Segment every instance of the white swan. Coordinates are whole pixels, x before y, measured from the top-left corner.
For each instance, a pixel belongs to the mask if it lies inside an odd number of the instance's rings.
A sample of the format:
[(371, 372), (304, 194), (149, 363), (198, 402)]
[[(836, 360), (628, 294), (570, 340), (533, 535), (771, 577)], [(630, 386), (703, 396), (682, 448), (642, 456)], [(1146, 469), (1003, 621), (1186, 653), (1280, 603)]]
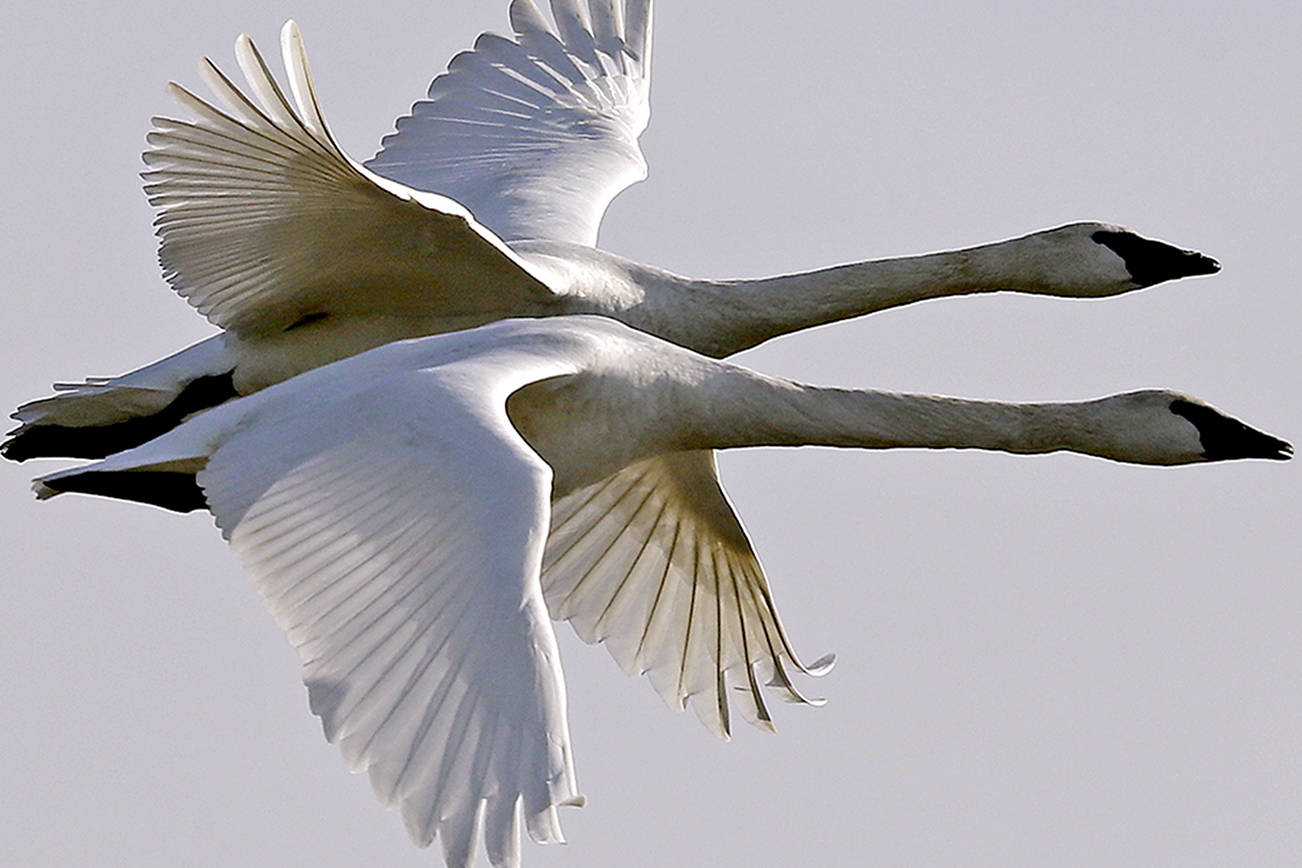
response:
[[(172, 286), (225, 332), (122, 378), (90, 380), (18, 409), (19, 426), (0, 450), (13, 461), (40, 456), (102, 457), (161, 435), (191, 414), (328, 362), (398, 339), (453, 330), (515, 315), (604, 314), (708, 355), (722, 357), (786, 332), (932, 297), (1005, 289), (1062, 296), (1111, 296), (1175, 277), (1213, 272), (1214, 260), (1102, 224), (1080, 223), (978, 248), (750, 281), (689, 280), (593, 249), (598, 221), (612, 197), (646, 170), (636, 141), (648, 118), (651, 3), (556, 0), (554, 29), (529, 0), (511, 3), (514, 40), (486, 34), (451, 64), (367, 168), (344, 156), (328, 131), (314, 92), (301, 39), (292, 21), (282, 31), (282, 50), (294, 103), (285, 97), (247, 36), (235, 43), (250, 97), (206, 61), (203, 74), (225, 111), (175, 87), (196, 121), (156, 119), (146, 188), (160, 212), (161, 260)], [(720, 485), (712, 454), (684, 452), (653, 458), (557, 497), (555, 527), (545, 555), (543, 580), (554, 617), (570, 619), (585, 641), (602, 638), (562, 589), (570, 586), (601, 546), (626, 545), (644, 532), (643, 500), (657, 505), (659, 521), (702, 548), (724, 548), (732, 555), (709, 568), (763, 589), (764, 618), (777, 624), (758, 560)], [(652, 675), (668, 703), (681, 707), (682, 699), (655, 674), (684, 664), (667, 627)], [(706, 702), (691, 705), (714, 732), (727, 737), (728, 717)], [(714, 579), (682, 557), (670, 566), (683, 585)], [(660, 577), (634, 572), (618, 579), (649, 584)], [(626, 650), (607, 644), (622, 666), (634, 667)], [(174, 508), (204, 505), (182, 493)]]
[[(1081, 223), (979, 248), (752, 281), (691, 281), (593, 249), (600, 214), (616, 193), (645, 170), (635, 141), (645, 123), (650, 50), (650, 3), (556, 2), (554, 29), (528, 0), (511, 7), (515, 40), (486, 36), (453, 63), (367, 169), (348, 159), (331, 139), (314, 95), (300, 38), (291, 23), (282, 42), (295, 104), (283, 97), (248, 38), (236, 42), (251, 100), (208, 64), (206, 77), (227, 113), (177, 89), (196, 121), (157, 121), (147, 190), (158, 209), (163, 263), (172, 285), (225, 332), (126, 377), (88, 382), (19, 409), (20, 426), (2, 450), (14, 460), (43, 455), (100, 456), (159, 436), (192, 413), (319, 365), (400, 338), (451, 330), (509, 316), (600, 312), (713, 356), (726, 355), (785, 332), (927, 298), (1004, 289), (1076, 297), (1115, 295), (1168, 279), (1215, 271), (1213, 260), (1103, 224)], [(801, 668), (782, 633), (759, 564), (717, 481), (711, 453), (698, 450), (652, 456), (620, 467), (612, 476), (558, 489), (541, 581), (553, 617), (570, 619), (587, 641), (603, 640), (622, 665), (647, 672), (668, 703), (686, 704), (682, 684), (715, 684), (721, 660), (752, 657), (727, 625), (740, 620), (776, 639), (757, 651), (791, 697), (800, 698), (787, 671)], [(636, 644), (592, 603), (618, 586), (638, 595), (672, 587)], [(205, 505), (190, 482), (135, 471), (133, 481), (152, 481), (152, 501), (182, 510)], [(721, 653), (695, 657), (678, 639), (703, 617), (720, 638)], [(658, 572), (636, 556), (653, 531), (682, 541)], [(749, 596), (708, 613), (691, 605), (698, 591), (736, 584)], [(692, 706), (716, 733), (728, 734), (728, 705), (702, 692)], [(768, 722), (761, 695), (750, 693), (757, 721)], [(708, 564), (696, 559), (699, 550), (721, 553)]]
[(132, 374), (61, 387), (61, 395), (22, 406), (14, 416), (21, 423), (1, 449), (12, 460), (46, 456), (99, 457), (157, 436), (190, 413), (391, 340), (455, 330), (510, 316), (601, 313), (711, 356), (724, 357), (782, 334), (928, 298), (1003, 290), (1072, 297), (1109, 297), (1167, 280), (1217, 271), (1216, 261), (1106, 224), (1079, 223), (976, 248), (755, 280), (693, 280), (625, 260), (594, 248), (599, 221), (614, 196), (647, 173), (637, 139), (649, 120), (651, 0), (553, 0), (554, 28), (531, 0), (512, 0), (513, 38), (482, 34), (473, 50), (457, 55), (365, 167), (346, 157), (329, 132), (314, 91), (301, 38), (292, 21), (281, 32), (284, 63), (294, 101), (287, 100), (247, 35), (235, 42), (247, 94), (206, 60), (200, 69), (222, 109), (173, 84), (192, 121), (157, 118), (146, 159), (146, 191), (159, 211), (160, 259), (170, 284), (223, 333)]
[[(562, 840), (556, 807), (581, 803), (567, 730), (565, 688), (547, 612), (558, 600), (681, 699), (700, 694), (726, 721), (729, 689), (740, 686), (741, 710), (757, 722), (768, 720), (758, 680), (771, 679), (793, 691), (783, 669), (785, 639), (768, 612), (762, 578), (747, 582), (711, 564), (734, 557), (727, 547), (703, 548), (657, 516), (664, 509), (645, 485), (607, 493), (607, 500), (634, 500), (641, 521), (635, 540), (611, 534), (581, 556), (586, 566), (567, 587), (542, 588), (544, 539), (566, 518), (551, 514), (548, 500), (663, 456), (740, 446), (817, 444), (848, 447), (978, 448), (1030, 454), (1067, 450), (1128, 462), (1167, 465), (1236, 458), (1288, 458), (1293, 448), (1188, 396), (1153, 389), (1079, 403), (1009, 404), (903, 394), (808, 387), (698, 355), (600, 316), (501, 321), (469, 331), (399, 342), (329, 365), (199, 415), (159, 438), (95, 464), (46, 476), (35, 483), (40, 496), (80, 491), (172, 506), (190, 497), (206, 504), (304, 661), (312, 709), (355, 770), (367, 769), (379, 798), (400, 805), (410, 834), (422, 846), (439, 837), (449, 866), (470, 865), (481, 833), (493, 865), (519, 865), (519, 803), (530, 835), (541, 842)], [(680, 550), (710, 581), (666, 584)], [(665, 670), (655, 632), (673, 623), (678, 665)], [(641, 570), (660, 576), (660, 583), (623, 581)], [(615, 569), (591, 569), (608, 558)]]

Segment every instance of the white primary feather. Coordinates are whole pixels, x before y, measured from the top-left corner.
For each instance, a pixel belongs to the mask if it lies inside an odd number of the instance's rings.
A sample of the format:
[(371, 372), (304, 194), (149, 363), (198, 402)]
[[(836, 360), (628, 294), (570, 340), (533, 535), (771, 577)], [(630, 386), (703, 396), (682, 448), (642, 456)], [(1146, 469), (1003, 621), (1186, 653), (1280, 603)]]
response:
[(481, 834), (494, 865), (518, 865), (519, 813), (535, 841), (563, 841), (555, 807), (581, 803), (570, 750), (563, 674), (538, 578), (548, 512), (551, 471), (524, 443), (505, 415), (505, 396), (524, 383), (573, 371), (571, 362), (506, 353), (481, 363), (448, 364), (439, 370), (403, 368), (412, 355), (382, 357), (341, 379), (327, 368), (219, 409), (104, 467), (149, 463), (174, 466), (186, 455), (208, 455), (198, 479), (218, 524), (302, 659), (312, 709), (354, 770), (368, 772), (377, 796), (386, 804), (398, 804), (413, 840), (424, 846), (439, 838), (450, 866), (468, 865)]
[(552, 295), (539, 275), (455, 201), (381, 178), (348, 158), (335, 143), (319, 110), (298, 29), (289, 21), (282, 35), (283, 53), (296, 103), (291, 106), (247, 35), (237, 39), (237, 58), (254, 99), (246, 96), (207, 59), (201, 66), (210, 87), (226, 108), (225, 112), (173, 83), (173, 94), (196, 118), (192, 121), (156, 117), (144, 177), (150, 202), (159, 209), (160, 262), (171, 285), (214, 324), (245, 336), (281, 332), (309, 316), (455, 316), (497, 310), (524, 311), (543, 305)]
[(378, 173), (417, 188), (436, 191), (458, 201), (507, 242), (560, 241), (595, 246), (600, 222), (610, 202), (627, 186), (646, 177), (647, 168), (637, 140), (649, 122), (651, 2), (555, 0), (552, 5), (555, 29), (531, 0), (513, 0), (510, 17), (514, 39), (484, 33), (471, 51), (457, 55), (406, 117), (398, 119), (396, 132), (384, 138), (380, 151), (366, 165)]
[(685, 451), (644, 459), (601, 481), (556, 499), (541, 578), (552, 617), (569, 620), (584, 642), (603, 643), (628, 674), (647, 674), (666, 704), (681, 709), (689, 703), (705, 725), (722, 738), (730, 734), (729, 694), (745, 696), (740, 706), (747, 720), (769, 730), (773, 725), (760, 682), (767, 681), (791, 701), (815, 704), (798, 690), (790, 674), (822, 675), (831, 668), (830, 655), (807, 667), (799, 661), (783, 628), (760, 563), (719, 483), (712, 451)]

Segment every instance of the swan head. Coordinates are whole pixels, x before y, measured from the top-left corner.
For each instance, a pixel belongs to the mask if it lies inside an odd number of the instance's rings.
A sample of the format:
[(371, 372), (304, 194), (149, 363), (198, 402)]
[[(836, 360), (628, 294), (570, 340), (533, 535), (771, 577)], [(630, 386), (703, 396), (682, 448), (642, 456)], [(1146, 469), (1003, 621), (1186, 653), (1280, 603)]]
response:
[(1018, 268), (1043, 294), (1074, 297), (1107, 297), (1186, 277), (1213, 274), (1220, 270), (1219, 262), (1203, 254), (1144, 237), (1118, 226), (1093, 222), (1085, 222), (1063, 226), (1027, 237), (1028, 247)]
[(1142, 288), (1170, 280), (1217, 273), (1221, 265), (1214, 259), (1196, 251), (1183, 249), (1160, 241), (1145, 238), (1130, 231), (1118, 228), (1106, 227), (1090, 232), (1091, 240), (1106, 248), (1122, 260), (1131, 280)]
[(1093, 452), (1111, 458), (1135, 463), (1170, 465), (1244, 459), (1289, 460), (1294, 448), (1287, 442), (1252, 427), (1196, 398), (1165, 390), (1143, 390), (1109, 397), (1093, 403), (1099, 425), (1086, 425), (1100, 438)]

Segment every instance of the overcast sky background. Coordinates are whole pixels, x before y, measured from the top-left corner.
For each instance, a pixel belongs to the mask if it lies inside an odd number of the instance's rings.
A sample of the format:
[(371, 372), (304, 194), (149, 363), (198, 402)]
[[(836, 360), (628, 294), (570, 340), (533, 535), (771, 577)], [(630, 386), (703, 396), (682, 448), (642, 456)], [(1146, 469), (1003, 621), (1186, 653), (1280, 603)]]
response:
[[(579, 778), (590, 806), (563, 813), (569, 847), (525, 847), (527, 866), (782, 865), (1278, 865), (1302, 862), (1302, 586), (1298, 574), (1302, 464), (1240, 463), (1170, 469), (1128, 467), (1088, 458), (802, 449), (726, 456), (723, 479), (755, 540), (794, 641), (808, 659), (834, 649), (840, 664), (815, 690), (831, 699), (825, 709), (778, 708), (776, 738), (745, 728), (723, 745), (560, 625)], [(1017, 400), (1086, 398), (1149, 385), (1187, 390), (1280, 437), (1302, 439), (1297, 262), (1302, 211), (1300, 8), (1276, 2), (983, 3), (662, 1), (657, 15), (653, 125), (643, 140), (653, 174), (613, 204), (602, 233), (608, 250), (697, 276), (747, 276), (980, 243), (1084, 218), (1110, 220), (1220, 258), (1223, 274), (1091, 303), (1003, 296), (935, 301), (781, 339), (741, 357), (759, 370), (815, 382)], [(410, 846), (397, 816), (377, 807), (364, 777), (351, 777), (307, 710), (297, 661), (208, 519), (72, 495), (38, 506), (27, 489), (40, 464), (0, 466), (6, 584), (0, 634), (0, 836), (9, 864), (431, 866), (439, 856)], [(170, 77), (199, 87), (194, 61), (206, 53), (231, 70), (231, 40), (244, 29), (269, 51), (286, 16), (303, 26), (326, 114), (347, 150), (364, 159), (439, 70), (483, 29), (506, 29), (506, 0), (132, 2), (9, 4), (2, 69), (4, 315), (0, 320), (0, 407), (47, 394), (50, 382), (129, 370), (206, 336), (210, 328), (163, 284), (137, 172), (149, 115), (174, 112), (161, 84)]]

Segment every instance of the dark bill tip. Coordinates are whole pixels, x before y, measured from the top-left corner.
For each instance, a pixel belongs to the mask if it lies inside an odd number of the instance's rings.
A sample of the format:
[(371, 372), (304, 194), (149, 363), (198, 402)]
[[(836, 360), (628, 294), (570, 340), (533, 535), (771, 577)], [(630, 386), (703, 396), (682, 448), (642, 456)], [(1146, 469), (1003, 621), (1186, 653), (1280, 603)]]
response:
[(1260, 431), (1204, 405), (1182, 400), (1172, 401), (1170, 409), (1174, 413), (1190, 421), (1198, 430), (1205, 457), (1210, 461), (1250, 459), (1290, 460), (1295, 450), (1290, 443)]
[(1195, 251), (1185, 250), (1162, 242), (1144, 238), (1129, 232), (1101, 230), (1091, 236), (1092, 240), (1104, 246), (1122, 258), (1135, 283), (1146, 286), (1186, 277), (1218, 273), (1221, 265), (1214, 259)]

